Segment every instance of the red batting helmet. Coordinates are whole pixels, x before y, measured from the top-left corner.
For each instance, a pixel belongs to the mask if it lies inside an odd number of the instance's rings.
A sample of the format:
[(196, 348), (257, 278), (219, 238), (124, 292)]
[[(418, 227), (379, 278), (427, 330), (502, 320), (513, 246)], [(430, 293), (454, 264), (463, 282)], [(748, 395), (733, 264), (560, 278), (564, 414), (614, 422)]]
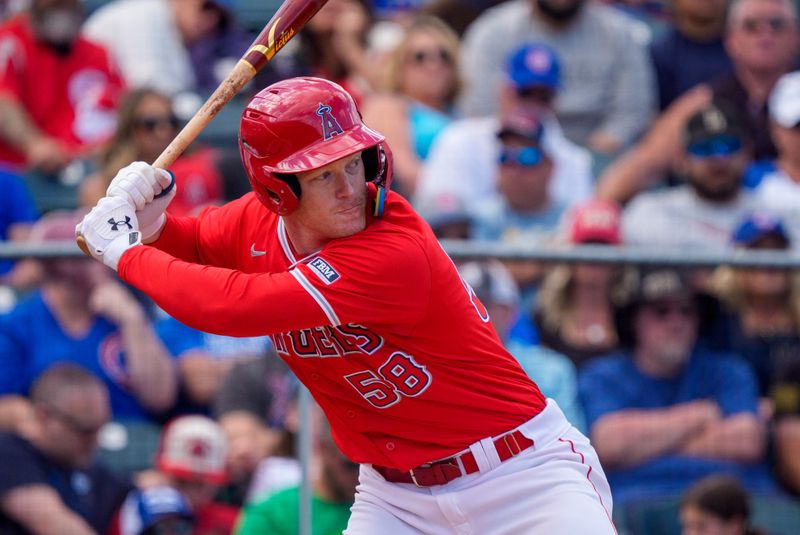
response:
[(385, 196), (391, 182), (391, 155), (382, 135), (365, 126), (353, 98), (338, 84), (319, 78), (301, 77), (280, 81), (264, 89), (255, 96), (243, 111), (240, 127), (239, 143), (241, 157), (255, 194), (266, 207), (280, 215), (288, 215), (298, 207), (301, 191), (295, 173), (319, 168), (342, 158), (362, 151), (366, 180), (376, 186), (377, 192), (374, 209), (374, 215), (381, 215)]

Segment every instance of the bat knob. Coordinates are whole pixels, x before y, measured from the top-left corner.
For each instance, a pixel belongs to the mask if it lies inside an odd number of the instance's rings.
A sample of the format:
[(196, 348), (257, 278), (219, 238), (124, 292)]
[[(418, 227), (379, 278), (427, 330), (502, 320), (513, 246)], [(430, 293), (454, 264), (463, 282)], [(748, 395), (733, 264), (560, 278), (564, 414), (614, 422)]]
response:
[(92, 257), (89, 247), (83, 235), (78, 234), (76, 237), (76, 242), (81, 251), (88, 257)]
[(161, 192), (154, 196), (155, 199), (160, 198), (166, 195), (174, 188), (176, 183), (175, 176), (173, 172), (169, 170), (167, 170), (171, 177), (171, 181), (169, 185), (161, 191)]

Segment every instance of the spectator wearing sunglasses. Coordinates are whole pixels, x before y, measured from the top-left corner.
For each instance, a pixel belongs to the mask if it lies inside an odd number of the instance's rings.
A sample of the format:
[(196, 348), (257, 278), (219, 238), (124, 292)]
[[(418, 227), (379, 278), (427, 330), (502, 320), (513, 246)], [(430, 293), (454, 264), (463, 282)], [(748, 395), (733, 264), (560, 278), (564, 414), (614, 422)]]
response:
[(455, 32), (441, 20), (429, 15), (419, 15), (411, 21), (402, 40), (394, 50), (389, 60), (387, 92), (374, 94), (365, 98), (362, 107), (365, 122), (377, 130), (385, 133), (392, 148), (394, 159), (394, 187), (401, 193), (410, 197), (415, 191), (422, 163), (427, 158), (432, 142), (454, 117), (454, 103), (461, 86), (458, 70), (459, 41)]
[(737, 224), (748, 214), (756, 211), (757, 204), (751, 193), (742, 187), (742, 181), (752, 154), (752, 144), (738, 112), (723, 104), (715, 104), (691, 117), (684, 133), (685, 145), (681, 168), (687, 183), (681, 186), (640, 194), (625, 208), (623, 216), (623, 234), (625, 242), (634, 245), (706, 248), (724, 249), (730, 247), (730, 237)]
[(778, 149), (777, 159), (758, 165), (758, 173), (749, 173), (747, 185), (753, 189), (756, 196), (771, 213), (779, 215), (784, 222), (794, 245), (800, 244), (800, 70), (785, 75), (778, 81), (769, 101), (771, 133)]
[[(100, 154), (97, 171), (85, 179), (81, 184), (79, 192), (80, 204), (89, 208), (105, 195), (108, 185), (119, 169), (135, 161), (153, 162), (177, 134), (180, 122), (173, 111), (171, 100), (163, 94), (150, 88), (139, 88), (125, 95), (120, 106), (117, 127), (113, 137)], [(189, 215), (206, 206), (221, 202), (224, 195), (223, 179), (219, 169), (220, 154), (217, 150), (195, 144), (182, 154), (170, 168), (175, 175), (178, 188), (175, 199), (170, 205), (170, 213), (177, 215)]]
[[(500, 148), (495, 164), (497, 179), (496, 191), (475, 207), (474, 238), (520, 245), (542, 244), (554, 240), (560, 221), (567, 207), (565, 203), (553, 198), (550, 189), (554, 165), (552, 158), (542, 144), (544, 127), (536, 114), (519, 111), (504, 118), (497, 136), (500, 143)], [(522, 292), (525, 306), (529, 304), (542, 273), (541, 265), (535, 262), (513, 261), (506, 264)]]
[[(768, 397), (773, 389), (775, 379), (786, 367), (795, 363), (800, 364), (800, 275), (791, 271), (769, 267), (749, 268), (736, 268), (721, 265), (715, 272), (711, 282), (715, 293), (726, 306), (728, 312), (721, 323), (723, 329), (714, 340), (720, 342), (723, 349), (737, 350), (752, 366), (757, 378), (760, 396)], [(751, 214), (737, 226), (731, 240), (737, 249), (785, 251), (791, 247), (791, 242), (782, 220), (765, 213)]]
[(766, 429), (757, 412), (758, 400), (756, 381), (750, 366), (733, 354), (712, 352), (697, 342), (702, 322), (712, 319), (707, 299), (692, 289), (682, 272), (665, 268), (649, 268), (638, 271), (623, 296), (615, 315), (622, 351), (590, 361), (578, 372), (579, 393), (585, 411), (591, 438), (606, 469), (614, 496), (615, 509), (639, 501), (677, 496), (702, 477), (718, 472), (729, 472), (738, 476), (749, 491), (767, 494), (778, 492), (765, 461)]
[(725, 30), (725, 46), (732, 63), (732, 71), (693, 88), (674, 101), (656, 121), (640, 142), (606, 169), (599, 179), (598, 196), (625, 202), (642, 190), (667, 179), (680, 163), (682, 154), (681, 133), (691, 117), (714, 102), (724, 102), (733, 109), (741, 110), (743, 123), (753, 140), (753, 156), (755, 160), (770, 159), (777, 155), (769, 127), (768, 97), (780, 77), (795, 68), (800, 44), (797, 9), (794, 0), (733, 0), (730, 4)]
[(74, 364), (59, 363), (49, 367), (35, 382), (29, 395), (33, 405), (32, 430), (25, 434), (0, 433), (0, 455), (3, 460), (3, 474), (0, 478), (0, 533), (7, 535), (56, 535), (60, 534), (91, 535), (106, 533), (116, 512), (131, 488), (130, 484), (117, 478), (110, 470), (93, 460), (99, 431), (110, 420), (111, 412), (108, 392), (104, 383), (86, 370)]
[(469, 210), (474, 210), (476, 206), (496, 193), (498, 181), (498, 161), (501, 151), (501, 141), (497, 136), (505, 119), (514, 115), (535, 116), (544, 125), (540, 146), (552, 159), (552, 177), (549, 183), (549, 193), (557, 202), (569, 205), (588, 198), (591, 194), (593, 181), (591, 156), (589, 152), (566, 139), (552, 110), (553, 102), (557, 99), (561, 84), (561, 67), (555, 52), (549, 47), (540, 43), (527, 43), (512, 51), (506, 62), (506, 78), (498, 97), (499, 112), (495, 116), (459, 119), (450, 124), (435, 141), (423, 166), (414, 202), (418, 206), (435, 206), (439, 197), (456, 197)]

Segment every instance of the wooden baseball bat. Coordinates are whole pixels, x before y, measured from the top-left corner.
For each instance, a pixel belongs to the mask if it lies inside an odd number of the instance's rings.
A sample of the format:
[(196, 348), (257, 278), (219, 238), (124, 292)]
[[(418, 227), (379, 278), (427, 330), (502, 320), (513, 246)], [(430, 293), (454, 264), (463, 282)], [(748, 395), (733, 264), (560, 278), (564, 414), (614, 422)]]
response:
[[(177, 159), (207, 126), (218, 113), (255, 75), (315, 15), (328, 0), (285, 0), (240, 60), (198, 111), (193, 116), (153, 163), (154, 167), (167, 168)], [(79, 247), (87, 256), (91, 256), (83, 235), (77, 234), (76, 241)], [(167, 194), (174, 186), (174, 181), (159, 196)]]

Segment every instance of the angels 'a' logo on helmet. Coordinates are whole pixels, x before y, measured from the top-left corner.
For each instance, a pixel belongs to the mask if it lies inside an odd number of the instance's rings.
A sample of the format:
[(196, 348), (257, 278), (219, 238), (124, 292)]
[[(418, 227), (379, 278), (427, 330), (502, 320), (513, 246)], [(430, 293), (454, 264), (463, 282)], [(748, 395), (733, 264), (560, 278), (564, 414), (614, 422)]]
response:
[(336, 119), (331, 113), (331, 106), (319, 103), (316, 113), (321, 118), (323, 136), (324, 140), (330, 140), (333, 136), (342, 134), (345, 132)]

